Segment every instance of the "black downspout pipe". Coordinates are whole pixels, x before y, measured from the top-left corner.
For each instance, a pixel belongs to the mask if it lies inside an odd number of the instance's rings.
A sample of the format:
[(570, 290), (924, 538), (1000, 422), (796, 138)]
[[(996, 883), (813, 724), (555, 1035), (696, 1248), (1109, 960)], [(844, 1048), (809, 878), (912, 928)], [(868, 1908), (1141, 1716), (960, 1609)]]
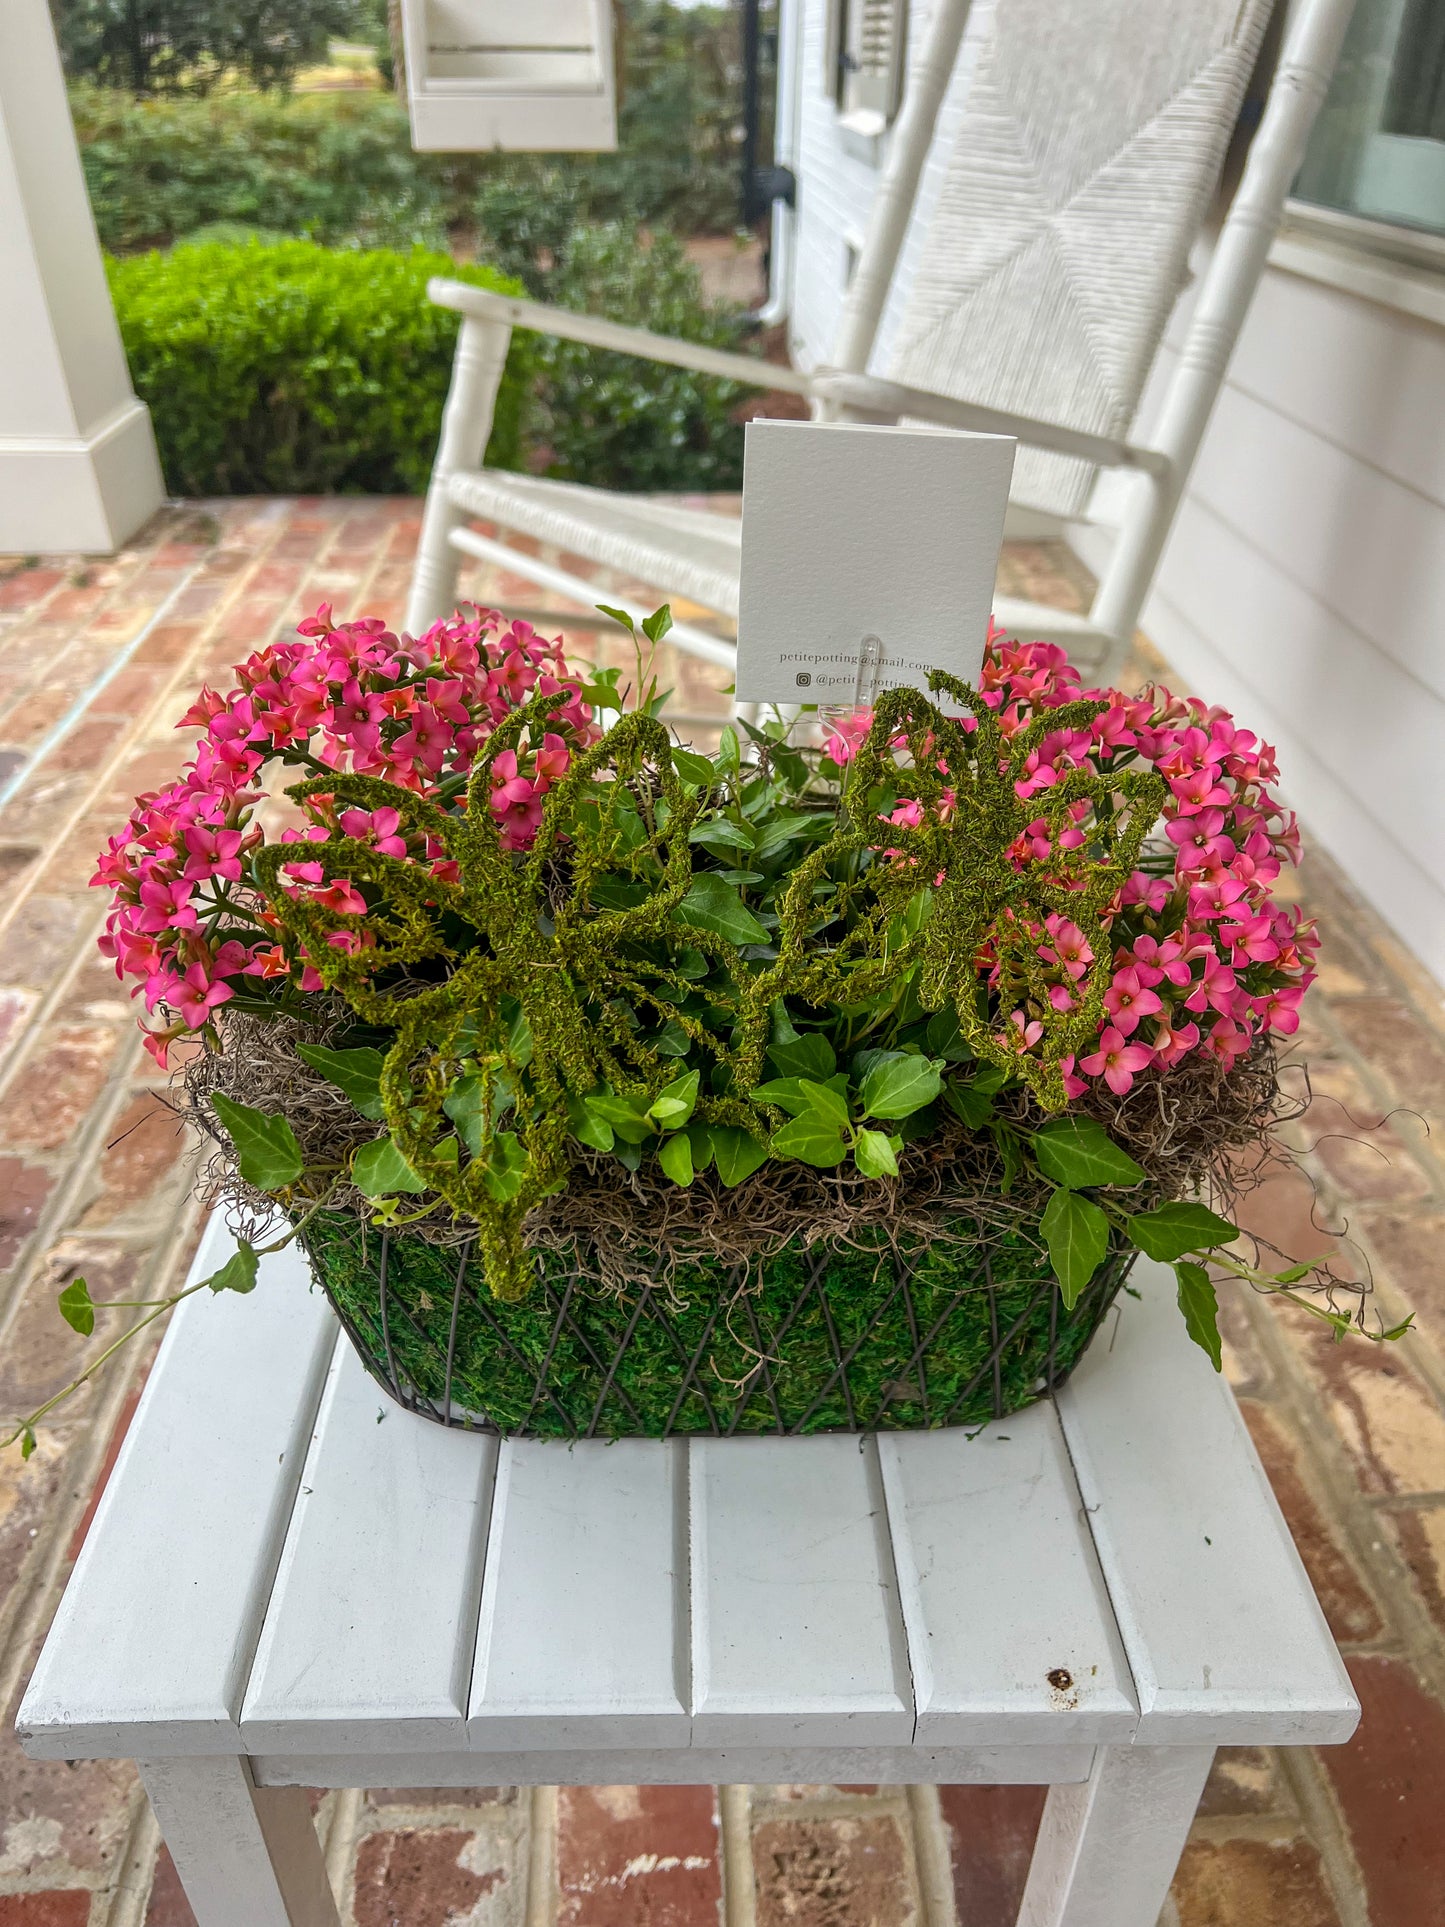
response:
[(761, 0), (742, 0), (743, 127), (741, 193), (741, 218), (743, 227), (750, 227), (767, 210), (759, 205), (758, 152), (760, 123)]

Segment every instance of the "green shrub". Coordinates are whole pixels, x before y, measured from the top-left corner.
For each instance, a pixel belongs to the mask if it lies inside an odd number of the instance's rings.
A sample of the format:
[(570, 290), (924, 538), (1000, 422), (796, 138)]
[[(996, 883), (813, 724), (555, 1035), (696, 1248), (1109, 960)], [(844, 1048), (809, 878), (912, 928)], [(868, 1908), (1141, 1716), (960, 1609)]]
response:
[(624, 0), (620, 43), (619, 148), (612, 154), (559, 156), (414, 153), (405, 109), (390, 93), (351, 91), (296, 96), (242, 91), (136, 100), (117, 88), (77, 83), (71, 91), (72, 112), (102, 243), (116, 253), (161, 244), (216, 223), (239, 223), (338, 244), (439, 247), (479, 226), (484, 254), (533, 267), (553, 236), (578, 223), (617, 221), (695, 233), (726, 231), (738, 221), (736, 29), (725, 8), (678, 9), (660, 0)]
[[(544, 472), (558, 478), (635, 491), (729, 490), (741, 487), (743, 430), (736, 411), (747, 390), (737, 384), (566, 341), (537, 337), (538, 394), (529, 434)], [(574, 231), (550, 285), (549, 296), (558, 304), (719, 348), (736, 349), (745, 324), (739, 312), (704, 305), (697, 274), (674, 236), (662, 232), (646, 247), (619, 224)]]
[(405, 109), (389, 94), (352, 92), (294, 97), (237, 92), (203, 100), (172, 98), (135, 101), (113, 90), (77, 86), (70, 95), (87, 183), (102, 243), (117, 253), (163, 243), (217, 223), (235, 223), (328, 242), (370, 246), (446, 246), (447, 224), (468, 214), (477, 181), (470, 157), (413, 154)]
[[(424, 489), (434, 457), (458, 325), (457, 316), (426, 301), (426, 281), (440, 272), (513, 294), (519, 286), (487, 267), (457, 267), (447, 257), (424, 252), (332, 251), (307, 241), (253, 242), (241, 246), (197, 245), (110, 262), (111, 288), (137, 391), (152, 411), (168, 489), (180, 495), (346, 492), (415, 492)], [(525, 336), (516, 342), (504, 377), (487, 458), (493, 466), (516, 467), (531, 348)]]

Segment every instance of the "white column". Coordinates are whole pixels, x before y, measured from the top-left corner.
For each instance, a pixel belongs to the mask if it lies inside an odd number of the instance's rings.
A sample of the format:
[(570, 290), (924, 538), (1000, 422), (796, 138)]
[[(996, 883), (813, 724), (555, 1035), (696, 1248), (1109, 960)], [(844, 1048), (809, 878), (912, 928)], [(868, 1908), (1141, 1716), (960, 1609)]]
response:
[(0, 553), (113, 551), (164, 501), (164, 489), (148, 411), (134, 395), (106, 282), (46, 0), (0, 0)]

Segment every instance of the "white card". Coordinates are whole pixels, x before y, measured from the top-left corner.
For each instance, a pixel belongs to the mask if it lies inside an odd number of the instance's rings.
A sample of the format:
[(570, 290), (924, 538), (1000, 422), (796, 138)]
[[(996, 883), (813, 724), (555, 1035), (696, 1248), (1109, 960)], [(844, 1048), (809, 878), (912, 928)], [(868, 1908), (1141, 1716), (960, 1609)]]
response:
[(930, 668), (976, 683), (982, 663), (1016, 443), (1012, 438), (940, 429), (761, 421), (746, 428), (737, 690), (741, 703), (851, 705), (857, 684), (860, 643), (873, 634), (883, 643), (877, 690), (903, 686), (925, 689)]

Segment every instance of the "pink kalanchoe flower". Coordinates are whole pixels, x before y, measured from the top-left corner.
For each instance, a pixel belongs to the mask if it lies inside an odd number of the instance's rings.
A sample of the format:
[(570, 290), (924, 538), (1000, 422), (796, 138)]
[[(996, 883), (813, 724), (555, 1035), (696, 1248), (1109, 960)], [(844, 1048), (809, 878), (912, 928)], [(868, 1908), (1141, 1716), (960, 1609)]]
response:
[(1072, 921), (1053, 915), (1046, 922), (1051, 945), (1040, 950), (1040, 955), (1049, 961), (1057, 961), (1070, 977), (1076, 981), (1083, 977), (1093, 960), (1093, 951), (1079, 926)]
[[(1132, 958), (1140, 980), (1151, 987), (1166, 980), (1178, 987), (1191, 983), (1192, 973), (1179, 942), (1172, 938), (1159, 940), (1146, 932), (1139, 935), (1134, 941)], [(1130, 953), (1120, 952), (1121, 958), (1127, 958)]]
[(1291, 1035), (1297, 1031), (1300, 1023), (1299, 1006), (1305, 991), (1305, 985), (1295, 985), (1274, 990), (1255, 1007), (1265, 1029)]
[(1199, 1014), (1211, 1008), (1226, 1018), (1232, 1016), (1240, 995), (1240, 989), (1235, 972), (1218, 957), (1211, 955), (1206, 963), (1204, 974), (1185, 1001), (1186, 1008)]
[(180, 983), (167, 990), (165, 1000), (174, 1007), (192, 1030), (202, 1028), (215, 1008), (232, 998), (234, 993), (228, 984), (212, 980), (201, 963), (190, 965)]
[(1198, 1024), (1191, 1020), (1181, 1025), (1173, 1022), (1172, 1014), (1165, 1010), (1155, 1021), (1155, 1033), (1152, 1041), (1156, 1060), (1163, 1068), (1170, 1068), (1199, 1043), (1200, 1033)]
[(1084, 1096), (1088, 1089), (1087, 1080), (1077, 1075), (1075, 1056), (1071, 1054), (1062, 1059), (1060, 1066), (1066, 1096), (1072, 1100)]
[(1008, 1021), (1009, 1027), (998, 1040), (1008, 1048), (1020, 1054), (1030, 1051), (1043, 1037), (1043, 1026), (1041, 1021), (1028, 1018), (1023, 1010), (1016, 1009), (1010, 1013)]
[(551, 731), (544, 735), (542, 746), (534, 755), (534, 763), (539, 777), (545, 780), (549, 785), (558, 781), (565, 775), (570, 762), (570, 752), (563, 738)]
[(828, 724), (824, 742), (824, 754), (838, 766), (845, 766), (853, 760), (872, 726), (872, 709), (859, 709), (850, 716)]
[(1138, 972), (1132, 968), (1125, 968), (1116, 972), (1104, 997), (1104, 1006), (1113, 1022), (1114, 1028), (1126, 1037), (1133, 1034), (1142, 1018), (1158, 1013), (1163, 1007), (1158, 994), (1141, 983)]
[(358, 916), (366, 915), (367, 908), (366, 900), (351, 882), (345, 879), (336, 879), (325, 887), (314, 891), (311, 900), (318, 906), (338, 914)]
[(1099, 1040), (1100, 1047), (1097, 1052), (1080, 1060), (1079, 1068), (1089, 1076), (1102, 1077), (1117, 1095), (1125, 1095), (1132, 1087), (1134, 1075), (1148, 1066), (1154, 1056), (1150, 1048), (1128, 1042), (1117, 1028), (1111, 1025), (1104, 1029)]
[(184, 829), (183, 838), (188, 855), (182, 876), (194, 880), (217, 877), (232, 881), (240, 880), (241, 873), (239, 854), (243, 839), (240, 831), (214, 828), (203, 824), (193, 824)]

